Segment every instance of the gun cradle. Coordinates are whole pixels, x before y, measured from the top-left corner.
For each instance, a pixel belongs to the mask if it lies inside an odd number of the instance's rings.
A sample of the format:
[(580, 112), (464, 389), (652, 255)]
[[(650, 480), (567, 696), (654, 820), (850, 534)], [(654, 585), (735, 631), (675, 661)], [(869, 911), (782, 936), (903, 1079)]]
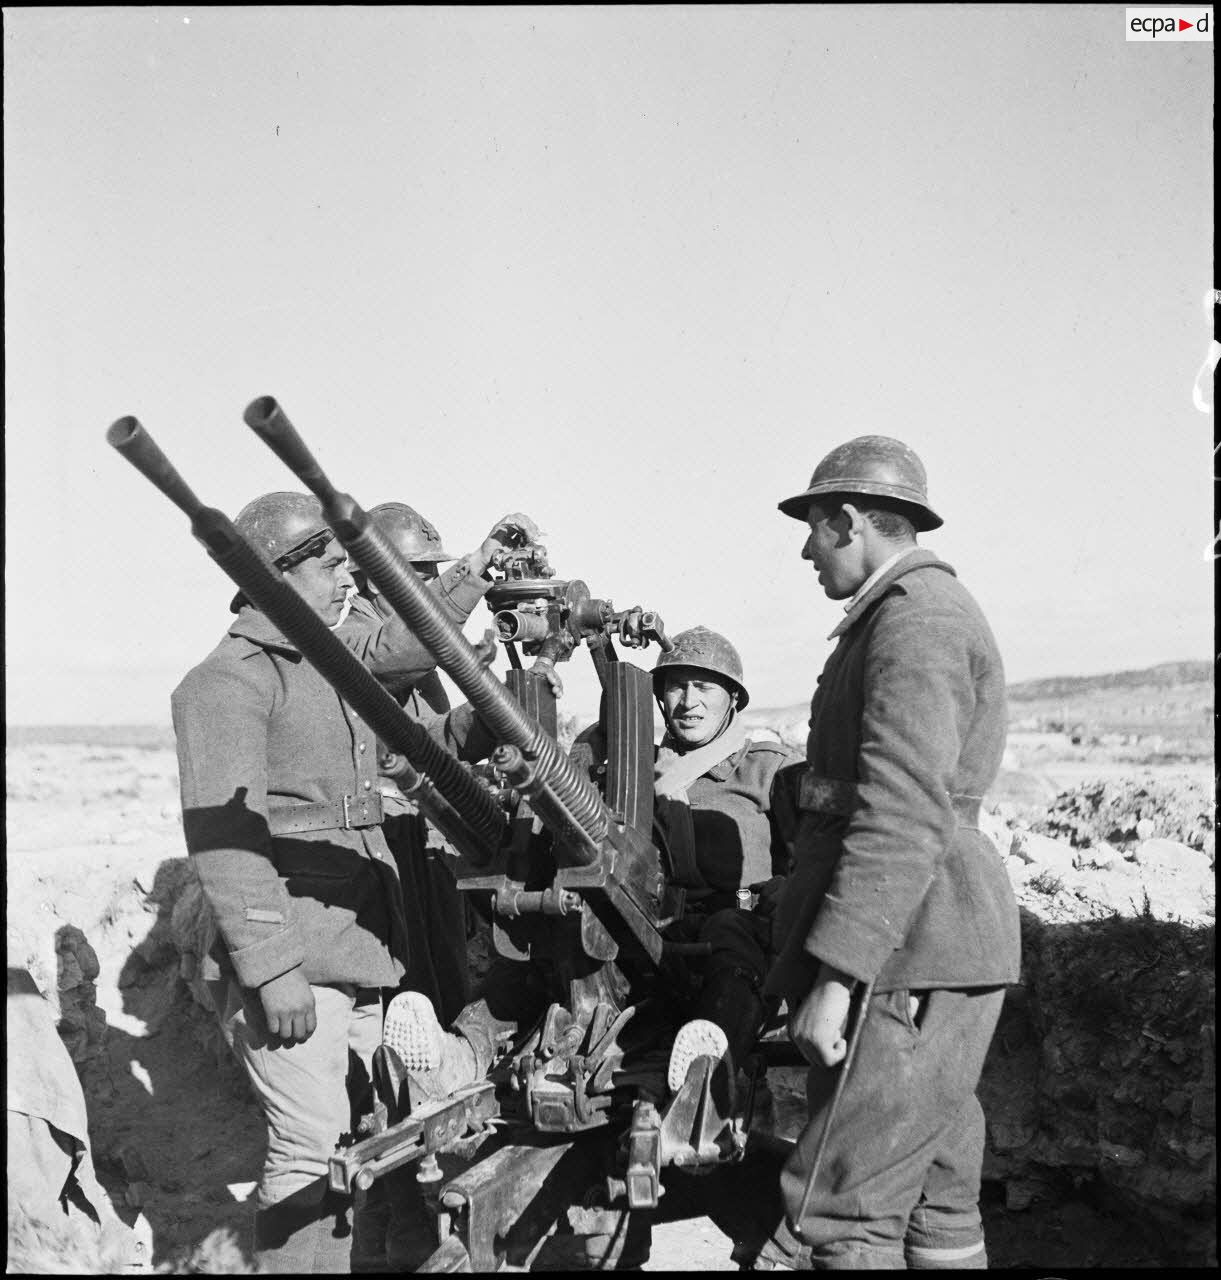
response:
[[(553, 915), (582, 910), (582, 946), (592, 959), (613, 960), (622, 950), (656, 965), (662, 954), (661, 930), (673, 914), (652, 831), (653, 716), (651, 678), (633, 664), (608, 663), (604, 717), (607, 757), (604, 769), (605, 804), (610, 818), (605, 838), (594, 844), (575, 821), (554, 824), (555, 800), (546, 812), (549, 840), (533, 833), (534, 805), (548, 785), (526, 753), (506, 744), (492, 757), (498, 771), (520, 799), (509, 827), (521, 840), (511, 840), (484, 875), (459, 879), (460, 889), (492, 891), (497, 915), (516, 916), (532, 911)], [(510, 671), (508, 687), (525, 709), (546, 729), (555, 724), (555, 699), (544, 680), (530, 672)], [(520, 948), (513, 949), (511, 958), (524, 958)], [(526, 844), (525, 856), (513, 857)]]

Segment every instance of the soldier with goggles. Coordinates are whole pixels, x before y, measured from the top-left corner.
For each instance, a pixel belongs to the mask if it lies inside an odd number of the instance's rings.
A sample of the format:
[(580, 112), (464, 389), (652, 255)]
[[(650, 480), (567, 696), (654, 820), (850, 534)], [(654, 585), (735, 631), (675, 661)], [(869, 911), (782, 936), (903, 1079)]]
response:
[[(409, 925), (398, 871), (384, 835), (376, 739), (370, 728), (265, 615), (239, 595), (230, 607), (237, 615), (214, 650), (184, 678), (172, 695), (186, 841), (216, 928), (204, 971), (225, 1035), (244, 1068), (266, 1117), (269, 1147), (255, 1202), (255, 1249), (260, 1270), (309, 1273), (347, 1271), (351, 1238), (344, 1224), (348, 1206), (327, 1189), (327, 1160), (352, 1123), (347, 1081), (351, 1059), (368, 1067), (383, 1034), (382, 989), (396, 989), (407, 969)], [(345, 620), (355, 585), (347, 555), (326, 524), (317, 500), (305, 494), (278, 492), (255, 499), (237, 516), (236, 527), (380, 680), (392, 686), (415, 686), (435, 670), (434, 657), (395, 615)], [(509, 517), (472, 553), (439, 578), (434, 591), (451, 618), (462, 623), (490, 584), (484, 574), (492, 556), (535, 528), (525, 517)]]

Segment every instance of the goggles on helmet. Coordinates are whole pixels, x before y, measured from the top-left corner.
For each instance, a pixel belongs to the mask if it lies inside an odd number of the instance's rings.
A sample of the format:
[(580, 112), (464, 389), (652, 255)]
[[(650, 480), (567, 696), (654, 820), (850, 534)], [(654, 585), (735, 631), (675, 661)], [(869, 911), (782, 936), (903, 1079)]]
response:
[(309, 558), (321, 556), (334, 537), (332, 530), (327, 526), (309, 535), (309, 536), (274, 560), (274, 567), (282, 571), (292, 568)]

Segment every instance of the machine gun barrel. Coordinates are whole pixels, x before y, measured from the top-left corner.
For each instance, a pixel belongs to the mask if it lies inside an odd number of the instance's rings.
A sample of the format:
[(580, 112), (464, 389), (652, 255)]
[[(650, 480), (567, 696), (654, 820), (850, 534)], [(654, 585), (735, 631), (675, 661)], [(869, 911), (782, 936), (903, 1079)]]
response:
[(191, 519), (192, 532), (236, 585), (271, 619), (350, 704), (365, 718), (381, 740), (426, 771), (405, 779), (407, 792), (442, 833), (474, 863), (485, 866), (498, 847), (505, 820), (497, 803), (465, 768), (408, 716), (365, 667), (294, 590), (255, 551), (224, 514), (201, 503), (136, 418), (124, 416), (107, 429), (107, 441), (149, 479)]
[(517, 748), (530, 763), (539, 786), (530, 799), (543, 821), (560, 837), (559, 845), (570, 862), (590, 866), (609, 830), (609, 814), (593, 783), (579, 774), (557, 743), (523, 709), (486, 668), (471, 645), (404, 560), (349, 494), (338, 493), (273, 396), (254, 399), (243, 414), (246, 422), (319, 499), (331, 528), (399, 615), (431, 651), (499, 741)]

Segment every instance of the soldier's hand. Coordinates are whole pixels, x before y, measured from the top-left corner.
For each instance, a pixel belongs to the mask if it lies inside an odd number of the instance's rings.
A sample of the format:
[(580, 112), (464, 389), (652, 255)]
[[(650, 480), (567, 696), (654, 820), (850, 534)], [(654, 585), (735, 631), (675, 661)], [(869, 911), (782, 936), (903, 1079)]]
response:
[(563, 682), (555, 667), (554, 663), (544, 658), (538, 658), (529, 670), (543, 676), (547, 683), (552, 694), (557, 700), (563, 697), (564, 689)]
[(790, 1017), (789, 1024), (790, 1037), (804, 1057), (814, 1065), (835, 1066), (843, 1060), (847, 1052), (846, 1029), (854, 980), (848, 975), (824, 965), (811, 990)]
[(305, 1042), (316, 1029), (315, 999), (311, 988), (299, 966), (260, 986), (258, 990), (269, 1033), (289, 1044)]
[(493, 557), (499, 553), (521, 545), (538, 542), (541, 538), (541, 531), (531, 518), (521, 513), (510, 513), (500, 519), (486, 537), (477, 554), (484, 560), (485, 565), (492, 563)]
[(778, 904), (786, 882), (786, 876), (774, 876), (766, 881), (748, 886), (758, 896), (753, 910), (755, 915), (769, 917), (773, 915)]
[(644, 612), (640, 606), (634, 606), (624, 612), (619, 622), (618, 630), (619, 638), (626, 647), (646, 647), (649, 639), (643, 633), (643, 622)]

